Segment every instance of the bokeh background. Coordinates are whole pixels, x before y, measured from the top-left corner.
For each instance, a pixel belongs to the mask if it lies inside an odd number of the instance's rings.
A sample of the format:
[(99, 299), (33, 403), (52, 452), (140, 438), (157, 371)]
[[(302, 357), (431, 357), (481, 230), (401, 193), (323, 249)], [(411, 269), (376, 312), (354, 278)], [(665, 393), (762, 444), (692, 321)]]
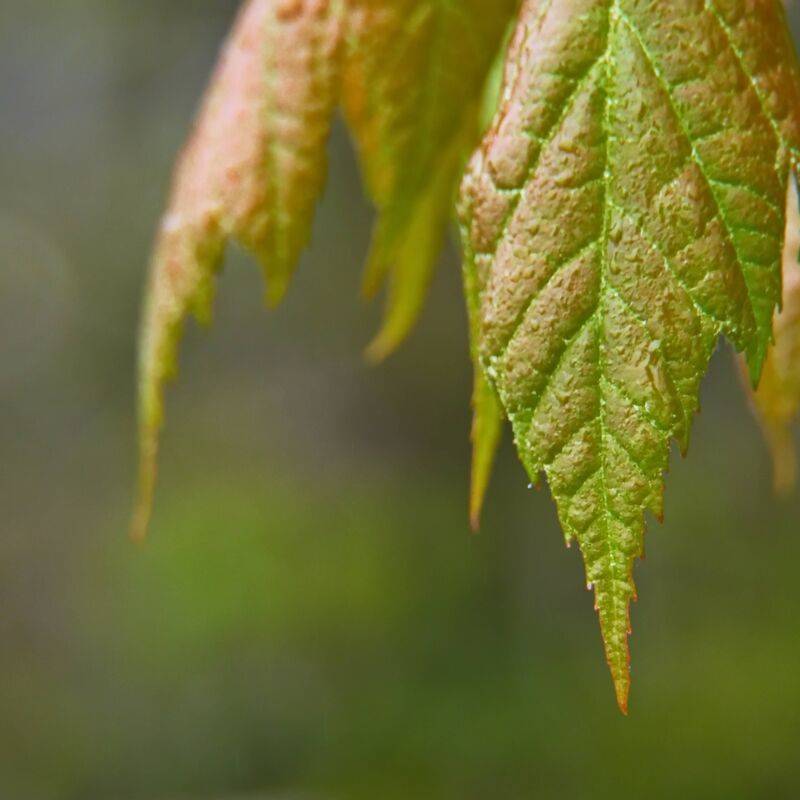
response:
[(401, 353), (377, 369), (360, 358), (380, 312), (356, 298), (372, 217), (342, 125), (332, 137), (329, 187), (289, 298), (275, 314), (262, 310), (259, 270), (234, 248), (221, 281), (214, 328), (188, 327), (180, 381), (171, 388), (156, 512), (148, 545), (138, 550), (126, 538), (135, 470), (134, 387), (135, 334), (149, 248), (173, 162), (236, 6), (234, 0), (0, 0), (0, 504), (0, 797), (15, 800), (238, 798), (459, 798), (797, 798), (800, 792), (800, 498), (773, 499), (768, 456), (742, 396), (728, 346), (721, 347), (706, 381), (689, 460), (675, 457), (667, 485), (665, 525), (650, 525), (647, 560), (635, 570), (641, 598), (633, 610), (634, 695), (628, 720), (617, 712), (578, 552), (565, 549), (547, 490), (531, 491), (507, 441), (502, 450), (480, 537), (469, 535), (466, 520), (470, 375), (456, 251), (446, 252), (421, 324)]

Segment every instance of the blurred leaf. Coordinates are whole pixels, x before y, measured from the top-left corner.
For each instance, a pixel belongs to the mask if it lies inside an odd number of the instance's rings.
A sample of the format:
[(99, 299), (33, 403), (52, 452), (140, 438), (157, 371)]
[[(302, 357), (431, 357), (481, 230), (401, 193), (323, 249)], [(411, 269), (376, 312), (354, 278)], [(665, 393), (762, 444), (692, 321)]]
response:
[(209, 319), (214, 279), (228, 238), (236, 238), (256, 256), (267, 274), (267, 299), (272, 305), (281, 299), (298, 256), (309, 236), (314, 206), (323, 185), (325, 170), (325, 145), (336, 100), (338, 52), (341, 20), (326, 0), (250, 0), (243, 7), (225, 49), (191, 139), (177, 166), (171, 200), (159, 232), (149, 285), (140, 344), (140, 445), (141, 451), (140, 498), (132, 533), (139, 539), (147, 528), (155, 479), (159, 427), (163, 420), (163, 385), (176, 369), (177, 347), (184, 318), (191, 310), (202, 320)]
[(773, 456), (775, 489), (780, 494), (788, 493), (796, 485), (797, 459), (793, 442), (791, 426), (800, 409), (800, 267), (797, 260), (800, 255), (800, 213), (796, 181), (791, 180), (787, 196), (787, 223), (783, 259), (783, 306), (774, 319), (774, 343), (768, 352), (758, 389), (751, 396)]
[(643, 551), (644, 511), (663, 514), (663, 477), (673, 436), (686, 449), (700, 382), (721, 332), (748, 354), (751, 375), (759, 375), (771, 334), (772, 315), (779, 298), (785, 184), (800, 141), (800, 82), (781, 6), (773, 3), (707, 2), (636, 3), (631, 0), (567, 0), (557, 3), (525, 1), (508, 60), (502, 105), (464, 181), (462, 207), (471, 275), (482, 275), (480, 357), (512, 423), (521, 458), (532, 480), (546, 473), (567, 539), (577, 539), (584, 555), (588, 586), (592, 587), (620, 709), (627, 711), (629, 687), (629, 603), (636, 596), (631, 568)]
[(343, 73), (343, 103), (359, 149), (365, 181), (379, 212), (364, 282), (365, 295), (374, 295), (388, 276), (389, 284), (386, 316), (383, 327), (368, 351), (371, 358), (382, 359), (398, 346), (416, 321), (435, 265), (465, 159), (478, 137), (479, 113), (484, 84), (510, 22), (518, 0), (465, 0), (456, 4), (442, 0), (353, 0), (350, 9), (348, 45)]

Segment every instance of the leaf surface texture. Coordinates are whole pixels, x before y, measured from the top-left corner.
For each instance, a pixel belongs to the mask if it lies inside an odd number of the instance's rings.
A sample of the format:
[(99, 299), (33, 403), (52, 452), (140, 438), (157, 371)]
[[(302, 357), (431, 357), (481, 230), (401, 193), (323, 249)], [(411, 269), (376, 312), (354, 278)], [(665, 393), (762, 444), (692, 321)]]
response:
[(486, 275), (480, 298), (479, 357), (511, 421), (519, 454), (532, 480), (547, 476), (567, 540), (577, 539), (584, 557), (588, 585), (592, 589), (619, 705), (626, 711), (629, 691), (629, 605), (635, 597), (632, 563), (643, 554), (644, 511), (663, 514), (663, 478), (673, 437), (686, 449), (701, 380), (720, 333), (747, 353), (751, 374), (757, 378), (770, 340), (774, 309), (779, 299), (785, 187), (800, 138), (797, 68), (780, 3), (739, 0), (606, 0), (527, 0), (523, 5), (505, 73), (502, 104), (462, 186), (462, 224), (473, 273)]

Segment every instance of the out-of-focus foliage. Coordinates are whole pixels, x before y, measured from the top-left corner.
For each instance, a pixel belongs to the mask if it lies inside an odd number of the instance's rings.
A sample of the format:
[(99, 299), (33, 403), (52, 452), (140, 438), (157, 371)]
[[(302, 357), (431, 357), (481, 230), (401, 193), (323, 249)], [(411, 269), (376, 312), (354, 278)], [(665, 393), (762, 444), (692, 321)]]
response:
[(439, 252), (463, 164), (476, 139), (485, 79), (501, 45), (517, 0), (474, 0), (457, 4), (426, 0), (246, 0), (222, 55), (194, 132), (176, 170), (172, 197), (162, 223), (152, 267), (140, 342), (140, 495), (132, 535), (143, 538), (151, 514), (165, 381), (176, 372), (178, 343), (184, 318), (191, 312), (204, 321), (210, 317), (214, 279), (229, 239), (237, 240), (258, 256), (267, 277), (267, 300), (274, 305), (283, 297), (296, 262), (309, 237), (314, 208), (325, 178), (325, 148), (333, 111), (341, 96), (360, 153), (367, 185), (379, 211), (364, 288), (373, 295), (389, 275), (387, 319), (368, 352), (377, 361), (394, 351), (418, 317)]
[(350, 0), (348, 38), (343, 79), (343, 101), (358, 146), (367, 186), (379, 212), (363, 289), (369, 297), (376, 292), (388, 276), (388, 306), (383, 327), (368, 352), (379, 360), (394, 350), (406, 336), (419, 315), (452, 208), (465, 157), (479, 137), (478, 125), (485, 78), (497, 54), (518, 0), (463, 0), (459, 3), (425, 0)]
[(147, 527), (157, 465), (158, 431), (162, 424), (164, 383), (177, 369), (177, 347), (184, 318), (192, 311), (201, 320), (210, 320), (214, 278), (229, 238), (237, 239), (258, 257), (267, 278), (267, 298), (272, 305), (283, 297), (296, 262), (309, 237), (315, 203), (323, 185), (326, 147), (332, 113), (337, 101), (338, 67), (342, 20), (327, 0), (310, 0), (297, 3), (268, 0), (249, 0), (243, 7), (224, 52), (195, 129), (177, 167), (170, 204), (160, 228), (142, 328), (140, 351), (141, 498), (133, 525), (133, 536), (143, 538)]
[(773, 456), (775, 489), (780, 494), (786, 494), (796, 486), (797, 460), (793, 438), (792, 425), (796, 420), (800, 406), (800, 263), (800, 210), (796, 182), (791, 181), (787, 199), (787, 223), (783, 259), (783, 300), (781, 310), (775, 315), (774, 326), (775, 341), (768, 353), (761, 379), (753, 400)]
[(687, 450), (691, 421), (698, 408), (700, 384), (720, 333), (746, 352), (753, 379), (759, 377), (779, 298), (786, 179), (800, 152), (800, 75), (780, 3), (674, 1), (646, 4), (625, 0), (526, 0), (509, 50), (501, 106), (464, 182), (462, 203), (467, 255), (467, 295), (478, 289), (479, 342), (475, 350), (511, 421), (519, 454), (533, 482), (546, 473), (568, 543), (577, 539), (585, 560), (587, 585), (592, 588), (620, 709), (627, 710), (630, 679), (628, 642), (634, 559), (643, 556), (644, 511), (663, 517), (663, 479), (673, 438)]

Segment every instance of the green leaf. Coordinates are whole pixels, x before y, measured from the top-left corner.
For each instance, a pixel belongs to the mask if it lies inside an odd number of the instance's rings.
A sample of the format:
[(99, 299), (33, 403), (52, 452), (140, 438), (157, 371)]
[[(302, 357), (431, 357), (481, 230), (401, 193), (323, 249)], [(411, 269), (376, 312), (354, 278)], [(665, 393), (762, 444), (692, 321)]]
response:
[(482, 368), (475, 368), (472, 401), (473, 417), (471, 431), (472, 454), (471, 469), (471, 480), (469, 512), (472, 529), (478, 532), (483, 507), (495, 461), (497, 450), (501, 442), (504, 417), (503, 410), (493, 386), (486, 378)]
[(147, 529), (155, 480), (159, 430), (163, 421), (163, 385), (176, 369), (177, 347), (184, 319), (192, 311), (201, 320), (209, 319), (215, 277), (228, 239), (236, 239), (257, 257), (267, 277), (267, 302), (275, 305), (284, 293), (300, 251), (308, 241), (315, 203), (325, 181), (325, 146), (337, 97), (341, 18), (334, 6), (323, 0), (251, 0), (244, 5), (226, 45), (193, 134), (176, 168), (172, 196), (158, 235), (143, 318), (139, 357), (140, 471), (140, 497), (132, 528), (133, 537), (141, 538)]
[(480, 361), (480, 301), (486, 276), (478, 272), (478, 264), (469, 251), (469, 242), (466, 236), (464, 240), (467, 251), (463, 260), (463, 276), (470, 331), (470, 350), (474, 371), (472, 402), (473, 418), (471, 431), (472, 453), (469, 512), (471, 525), (475, 532), (479, 529), (482, 510), (493, 468), (497, 450), (501, 441), (504, 412), (493, 386), (486, 376)]
[(480, 357), (510, 419), (521, 460), (533, 481), (546, 474), (567, 540), (577, 539), (584, 557), (588, 587), (592, 588), (619, 705), (626, 712), (629, 692), (629, 602), (635, 597), (632, 564), (643, 552), (644, 512), (663, 515), (663, 478), (673, 437), (686, 449), (700, 383), (719, 335), (724, 332), (747, 356), (753, 377), (759, 374), (771, 334), (772, 315), (779, 298), (786, 180), (800, 142), (800, 82), (780, 3), (739, 0), (558, 0), (525, 1), (509, 55), (502, 105), (463, 183), (461, 207), (472, 269), (487, 276), (480, 298)]
[(515, 10), (516, 0), (353, 0), (349, 8), (347, 42), (343, 72), (343, 99), (346, 115), (357, 143), (367, 187), (379, 213), (363, 286), (365, 295), (373, 296), (388, 278), (387, 307), (383, 326), (367, 352), (372, 359), (381, 359), (393, 351), (406, 336), (419, 315), (441, 245), (464, 163), (477, 138), (480, 106), (485, 81)]
[(787, 494), (795, 487), (797, 475), (797, 458), (793, 441), (792, 426), (800, 410), (800, 267), (797, 262), (800, 251), (800, 212), (796, 182), (791, 180), (787, 200), (787, 216), (786, 237), (783, 258), (783, 299), (781, 311), (774, 318), (774, 343), (768, 352), (758, 389), (751, 394), (755, 410), (762, 424), (763, 430), (773, 456), (775, 489), (778, 494)]

